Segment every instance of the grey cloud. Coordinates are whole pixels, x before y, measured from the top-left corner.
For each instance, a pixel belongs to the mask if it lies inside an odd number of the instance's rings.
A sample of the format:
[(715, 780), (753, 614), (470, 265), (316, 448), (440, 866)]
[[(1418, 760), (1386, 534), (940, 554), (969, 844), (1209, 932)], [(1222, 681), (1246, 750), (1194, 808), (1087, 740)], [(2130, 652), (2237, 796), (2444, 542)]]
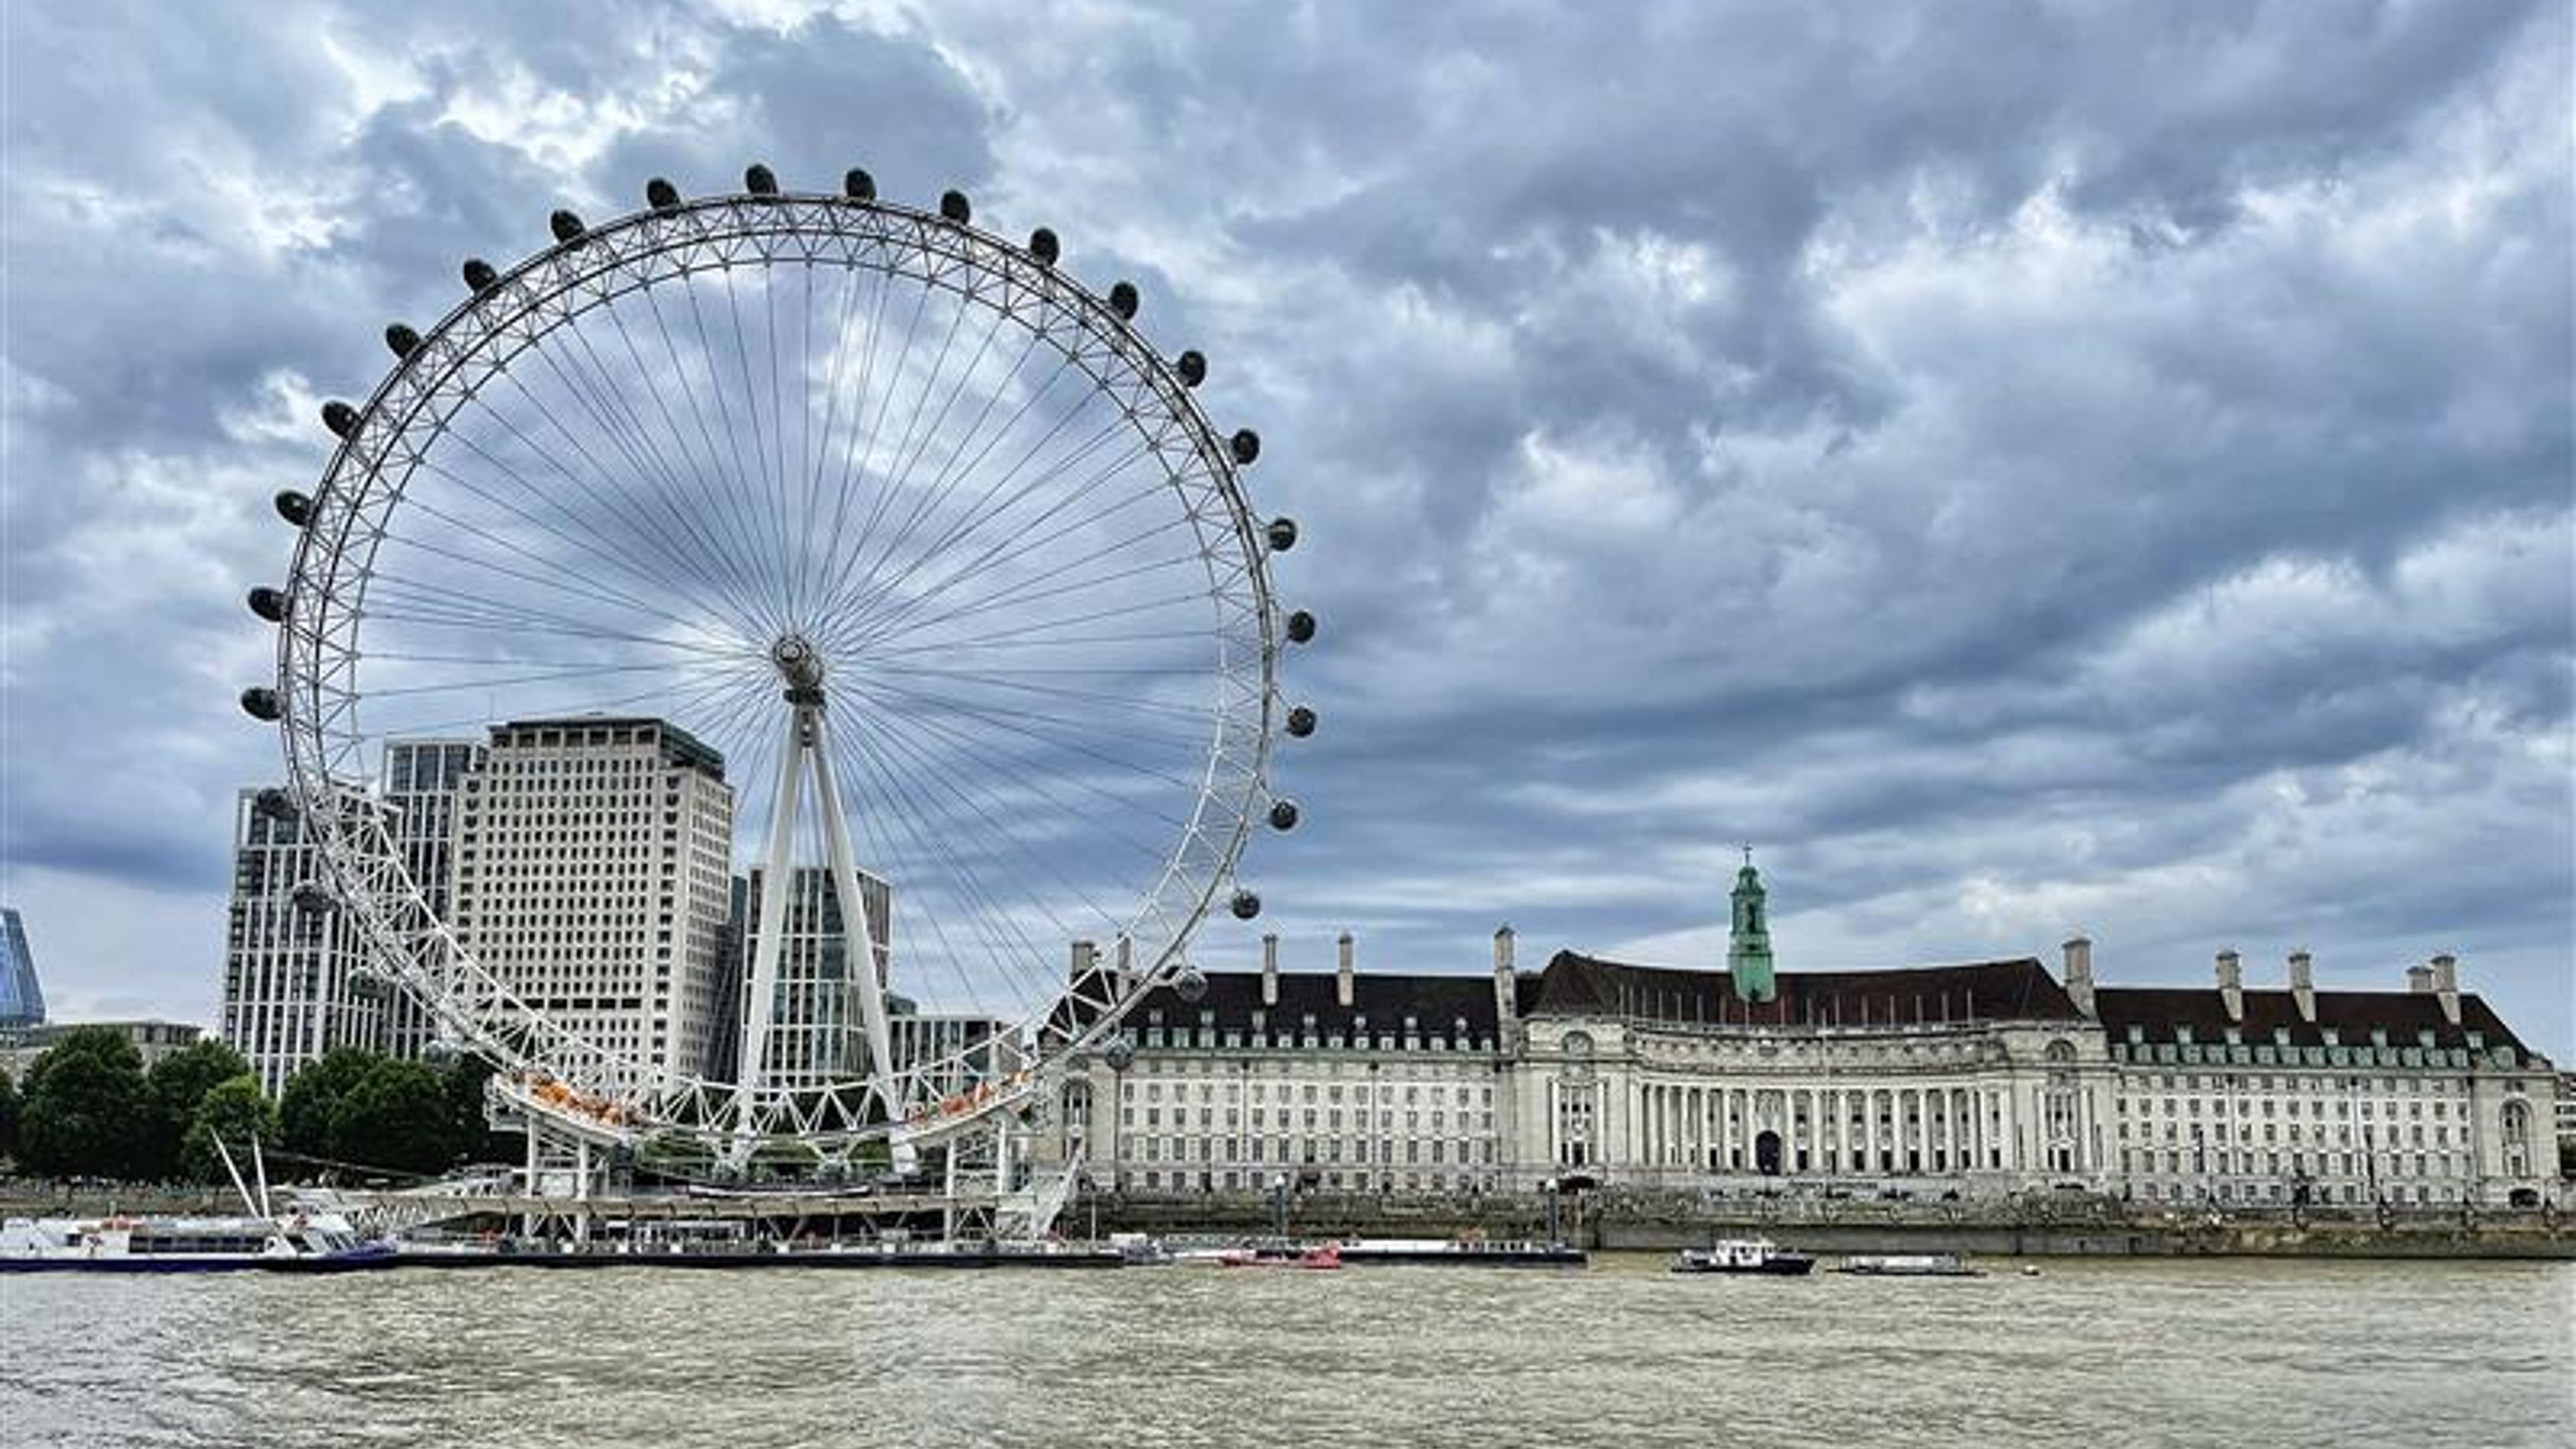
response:
[[(1326, 729), (1282, 760), (1308, 821), (1246, 862), (1293, 946), (1354, 925), (1371, 962), (1473, 968), (1503, 918), (1527, 944), (1708, 946), (1734, 841), (1751, 836), (1774, 868), (1784, 949), (1885, 959), (2044, 948), (2086, 926), (2124, 979), (2202, 980), (2215, 945), (2314, 945), (2330, 978), (2367, 979), (2445, 944), (2538, 1040), (2569, 1046), (2571, 674), (2569, 32), (2561, 9), (2529, 4), (2275, 6), (2227, 16), (1993, 4), (1904, 12), (1735, 6), (1204, 9), (1122, 16), (954, 6), (893, 29), (819, 17), (772, 31), (697, 10), (291, 10), (47, 23), (13, 48), (10, 598), (9, 858), (217, 893), (228, 789), (272, 767), (226, 699), (260, 649), (235, 594), (281, 559), (260, 498), (320, 463), (308, 419), (268, 424), (275, 378), (353, 391), (380, 365), (375, 328), (452, 304), (457, 260), (536, 246), (551, 205), (622, 211), (651, 174), (713, 189), (756, 158), (813, 187), (860, 163), (909, 201), (963, 185), (1001, 231), (1056, 226), (1079, 276), (1140, 280), (1151, 335), (1210, 354), (1209, 407), (1269, 440), (1253, 493), (1307, 526), (1280, 579), (1326, 630), (1286, 671)], [(577, 160), (466, 123), (510, 95), (589, 108)], [(238, 188), (316, 201), (312, 232), (254, 246)], [(154, 577), (117, 581), (118, 620), (89, 627), (69, 605), (121, 545)], [(318, 30), (411, 84), (371, 100), (310, 43)], [(1217, 922), (1202, 953), (1245, 960), (1257, 931)], [(121, 678), (79, 643), (111, 637)]]

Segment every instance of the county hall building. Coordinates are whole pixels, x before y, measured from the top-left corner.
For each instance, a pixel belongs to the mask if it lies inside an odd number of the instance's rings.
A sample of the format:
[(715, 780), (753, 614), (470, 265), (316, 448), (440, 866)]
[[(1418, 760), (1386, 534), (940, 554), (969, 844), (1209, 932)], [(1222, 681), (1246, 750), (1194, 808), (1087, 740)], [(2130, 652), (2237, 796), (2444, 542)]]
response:
[(2056, 974), (2035, 958), (1836, 972), (1779, 971), (1772, 960), (1764, 885), (1749, 859), (1735, 881), (1730, 952), (1725, 970), (1640, 965), (1562, 950), (1535, 973), (1517, 969), (1512, 931), (1496, 933), (1492, 976), (1364, 973), (1345, 935), (1334, 974), (1279, 972), (1274, 937), (1260, 972), (1210, 973), (1193, 1000), (1168, 987), (1146, 997), (1126, 1023), (1126, 1050), (1097, 1057), (1065, 1087), (1056, 1146), (1097, 1183), (1142, 1196), (1269, 1191), (1285, 1178), (1305, 1190), (1405, 1193), (1520, 1192), (1576, 1175), (1609, 1185), (1699, 1193), (1832, 1190), (1985, 1199), (2038, 1190), (2181, 1204), (2536, 1205), (2557, 1193), (2556, 1074), (2479, 997), (2462, 991), (2449, 956), (2409, 969), (2401, 990), (2317, 992), (2305, 953), (2291, 957), (2279, 989), (2247, 988), (2235, 953), (2221, 953), (2209, 988), (2121, 988), (2096, 983), (2088, 940), (2066, 942)]

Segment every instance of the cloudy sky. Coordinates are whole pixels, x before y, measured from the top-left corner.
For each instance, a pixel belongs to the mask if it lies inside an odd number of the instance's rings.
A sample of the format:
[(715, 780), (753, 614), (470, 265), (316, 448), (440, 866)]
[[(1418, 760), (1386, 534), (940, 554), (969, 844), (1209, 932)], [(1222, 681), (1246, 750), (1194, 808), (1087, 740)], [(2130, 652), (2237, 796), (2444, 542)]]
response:
[[(817, 189), (862, 163), (898, 198), (963, 186), (999, 231), (1051, 225), (1086, 278), (1137, 277), (1156, 340), (1216, 358), (1211, 408), (1263, 431), (1260, 499), (1306, 527), (1280, 575), (1328, 631), (1292, 674), (1328, 725), (1286, 768), (1309, 822), (1248, 860), (1295, 966), (1326, 967), (1332, 931), (1355, 929), (1366, 966), (1474, 970), (1502, 920), (1533, 955), (1565, 945), (1685, 963), (1718, 956), (1738, 842), (1756, 845), (1790, 968), (2041, 954), (2083, 929), (2110, 980), (2199, 983), (2226, 946), (2264, 983), (2306, 945), (2326, 987), (2383, 986), (2444, 948), (2543, 1050), (2574, 1057), (2576, 518), (2571, 518), (2571, 41), (2566, 6), (2465, 1), (2202, 7), (2073, 4), (1548, 6), (990, 5), (120, 3), (6, 7), (5, 314), (0, 320), (6, 483), (0, 899), (22, 908), (60, 1014), (213, 1012), (233, 789), (276, 772), (276, 743), (230, 702), (267, 667), (269, 639), (238, 598), (286, 562), (268, 494), (312, 482), (327, 457), (311, 400), (372, 385), (384, 319), (444, 311), (458, 258), (537, 248), (550, 207), (626, 211), (648, 176), (729, 189), (751, 159)], [(1209, 932), (1212, 965), (1249, 959), (1248, 928)]]

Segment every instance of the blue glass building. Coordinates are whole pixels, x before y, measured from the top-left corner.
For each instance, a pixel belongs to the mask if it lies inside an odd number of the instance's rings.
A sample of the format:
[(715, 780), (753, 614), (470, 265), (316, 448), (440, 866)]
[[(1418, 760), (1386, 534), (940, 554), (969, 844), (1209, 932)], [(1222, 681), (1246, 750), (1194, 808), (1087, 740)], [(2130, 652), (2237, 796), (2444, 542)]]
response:
[(0, 1029), (40, 1025), (46, 1021), (44, 996), (18, 910), (0, 907)]

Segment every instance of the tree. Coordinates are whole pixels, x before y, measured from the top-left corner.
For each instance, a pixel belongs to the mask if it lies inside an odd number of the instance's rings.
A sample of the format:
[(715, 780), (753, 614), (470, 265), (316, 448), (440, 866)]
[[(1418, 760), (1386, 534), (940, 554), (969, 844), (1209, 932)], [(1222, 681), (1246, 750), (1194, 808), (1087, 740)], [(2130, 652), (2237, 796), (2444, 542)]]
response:
[(215, 1144), (219, 1141), (232, 1153), (239, 1168), (253, 1139), (272, 1143), (280, 1138), (278, 1109), (261, 1088), (255, 1076), (246, 1071), (216, 1084), (202, 1095), (183, 1134), (177, 1158), (178, 1169), (191, 1181), (221, 1183), (231, 1180)]
[(179, 1174), (182, 1141), (195, 1119), (200, 1102), (215, 1086), (251, 1072), (250, 1064), (237, 1050), (216, 1038), (202, 1038), (158, 1061), (146, 1074), (152, 1120), (139, 1175), (157, 1179)]
[(411, 1173), (430, 1174), (442, 1171), (455, 1161), (455, 1146), (448, 1092), (438, 1073), (420, 1062), (378, 1058), (339, 1100), (332, 1114), (327, 1154), (340, 1161)]
[(524, 1143), (517, 1134), (495, 1132), (488, 1126), (485, 1114), (485, 1086), (497, 1070), (489, 1060), (470, 1052), (458, 1056), (443, 1072), (443, 1085), (447, 1096), (452, 1148), (456, 1162), (503, 1163), (515, 1161), (522, 1155)]
[(0, 1159), (16, 1159), (18, 1148), (21, 1101), (15, 1081), (4, 1073), (0, 1073)]
[(77, 1027), (36, 1060), (28, 1072), (20, 1123), (20, 1164), (30, 1172), (60, 1176), (130, 1177), (144, 1154), (150, 1119), (146, 1080), (139, 1053), (123, 1033), (108, 1027)]
[(311, 1157), (331, 1157), (332, 1123), (342, 1099), (384, 1057), (355, 1047), (332, 1050), (295, 1072), (286, 1083), (278, 1104), (282, 1140), (289, 1151)]

